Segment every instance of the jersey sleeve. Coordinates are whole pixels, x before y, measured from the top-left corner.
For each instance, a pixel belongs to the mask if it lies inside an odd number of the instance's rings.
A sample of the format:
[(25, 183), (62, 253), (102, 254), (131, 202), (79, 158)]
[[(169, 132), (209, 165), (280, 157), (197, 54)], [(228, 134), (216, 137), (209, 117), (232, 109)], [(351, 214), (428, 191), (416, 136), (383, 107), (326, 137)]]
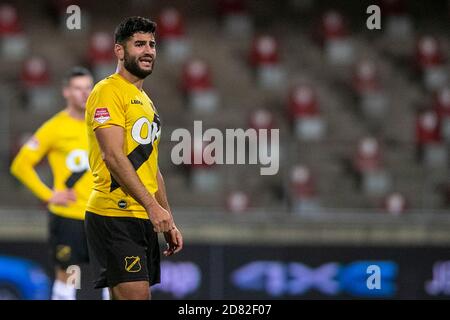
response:
[(34, 134), (22, 147), (12, 162), (10, 170), (12, 174), (36, 195), (40, 199), (47, 202), (52, 197), (52, 190), (42, 182), (34, 168), (50, 150), (52, 145), (54, 142), (54, 131), (50, 122), (47, 122), (37, 130)]
[(119, 88), (112, 85), (104, 85), (94, 89), (87, 102), (87, 114), (90, 127), (94, 130), (101, 128), (109, 127), (113, 125), (120, 126), (125, 128), (125, 107), (120, 92)]

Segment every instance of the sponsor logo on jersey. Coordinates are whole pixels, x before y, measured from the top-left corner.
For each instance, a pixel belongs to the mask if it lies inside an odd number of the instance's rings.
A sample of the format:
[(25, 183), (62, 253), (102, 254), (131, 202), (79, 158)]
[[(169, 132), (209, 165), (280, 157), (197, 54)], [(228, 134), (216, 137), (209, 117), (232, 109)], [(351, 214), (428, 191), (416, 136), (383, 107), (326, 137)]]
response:
[(143, 105), (143, 104), (140, 100), (134, 99), (132, 99), (131, 102), (131, 104), (136, 104)]
[(97, 108), (95, 111), (94, 116), (94, 120), (101, 124), (102, 124), (109, 120), (110, 119), (110, 115), (108, 109), (106, 108)]

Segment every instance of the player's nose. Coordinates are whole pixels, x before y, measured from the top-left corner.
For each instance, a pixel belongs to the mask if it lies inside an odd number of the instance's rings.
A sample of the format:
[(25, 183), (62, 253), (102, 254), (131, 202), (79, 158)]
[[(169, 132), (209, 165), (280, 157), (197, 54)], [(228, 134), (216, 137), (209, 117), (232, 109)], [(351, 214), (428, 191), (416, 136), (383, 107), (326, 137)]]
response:
[(150, 46), (150, 44), (146, 44), (144, 50), (144, 54), (146, 55), (150, 55), (153, 59), (154, 57), (155, 49)]

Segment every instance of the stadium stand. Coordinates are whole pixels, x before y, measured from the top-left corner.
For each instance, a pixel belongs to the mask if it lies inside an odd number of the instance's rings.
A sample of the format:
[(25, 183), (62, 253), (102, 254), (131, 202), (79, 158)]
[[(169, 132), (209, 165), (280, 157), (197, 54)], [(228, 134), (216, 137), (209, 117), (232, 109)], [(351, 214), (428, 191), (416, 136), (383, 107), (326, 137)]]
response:
[[(450, 16), (444, 12), (432, 22), (420, 14), (420, 4), (407, 5), (405, 1), (380, 1), (388, 14), (385, 29), (373, 32), (361, 27), (365, 21), (347, 6), (337, 6), (329, 1), (319, 1), (303, 7), (290, 0), (271, 16), (271, 8), (278, 5), (274, 1), (261, 8), (256, 1), (235, 1), (205, 1), (195, 10), (191, 10), (188, 3), (174, 0), (171, 4), (117, 1), (106, 8), (95, 3), (81, 2), (89, 19), (89, 26), (70, 32), (54, 25), (55, 0), (49, 6), (22, 1), (0, 7), (0, 30), (2, 57), (0, 87), (4, 94), (0, 116), (12, 124), (7, 131), (8, 146), (2, 149), (3, 158), (10, 159), (22, 134), (31, 132), (51, 114), (60, 109), (59, 82), (65, 70), (74, 64), (85, 64), (93, 70), (97, 80), (115, 71), (111, 37), (112, 27), (125, 15), (139, 14), (149, 16), (158, 21), (158, 40), (161, 46), (155, 71), (145, 88), (154, 100), (163, 120), (163, 131), (160, 155), (162, 169), (165, 173), (171, 201), (175, 207), (226, 207), (226, 190), (245, 190), (253, 207), (273, 206), (285, 211), (298, 207), (321, 211), (360, 211), (383, 210), (382, 199), (395, 190), (393, 207), (398, 208), (399, 194), (409, 203), (405, 208), (387, 211), (448, 210), (448, 191), (436, 192), (436, 187), (448, 184), (450, 135), (448, 74), (450, 69), (447, 60), (450, 44), (447, 29), (441, 27)], [(272, 178), (259, 176), (259, 166), (221, 166), (181, 168), (170, 161), (171, 148), (175, 145), (169, 138), (175, 128), (193, 129), (193, 120), (203, 120), (203, 128), (250, 128), (249, 116), (261, 109), (268, 111), (280, 133), (280, 173)], [(349, 166), (357, 145), (362, 145), (357, 157), (364, 163), (372, 163), (365, 156), (374, 156), (374, 140), (382, 143), (383, 168), (358, 187)], [(38, 206), (33, 197), (4, 171), (1, 187), (15, 192), (1, 195), (4, 206)], [(292, 186), (305, 183), (305, 176), (314, 178), (314, 187)], [(305, 199), (313, 195), (312, 203), (306, 204)], [(213, 171), (215, 178), (203, 178)], [(422, 156), (421, 161), (416, 161), (416, 152)]]

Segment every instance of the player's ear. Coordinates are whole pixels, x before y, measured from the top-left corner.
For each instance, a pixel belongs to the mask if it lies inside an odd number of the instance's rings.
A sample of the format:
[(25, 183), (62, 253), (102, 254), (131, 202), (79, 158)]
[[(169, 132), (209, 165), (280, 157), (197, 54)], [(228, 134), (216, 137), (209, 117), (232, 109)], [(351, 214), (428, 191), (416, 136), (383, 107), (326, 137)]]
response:
[(114, 47), (114, 51), (117, 58), (118, 59), (121, 61), (125, 60), (124, 59), (124, 49), (123, 45), (119, 44), (116, 43)]

